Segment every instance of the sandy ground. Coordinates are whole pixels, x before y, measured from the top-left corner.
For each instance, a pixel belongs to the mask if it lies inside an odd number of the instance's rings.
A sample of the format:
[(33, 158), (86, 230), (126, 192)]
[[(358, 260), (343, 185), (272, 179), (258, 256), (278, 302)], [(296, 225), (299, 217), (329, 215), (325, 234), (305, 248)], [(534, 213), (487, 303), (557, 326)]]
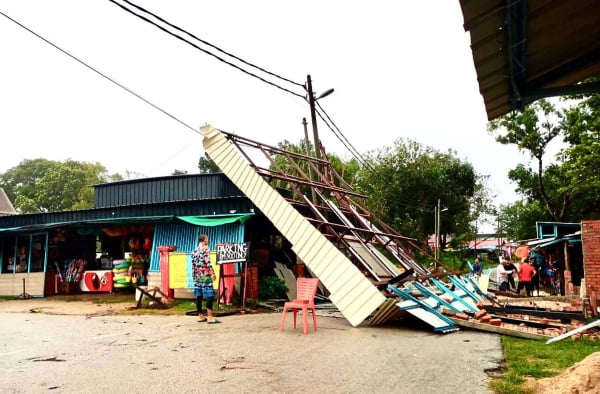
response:
[(551, 378), (537, 379), (529, 378), (526, 385), (533, 393), (554, 394), (576, 393), (579, 394), (596, 394), (600, 393), (600, 352), (596, 352), (586, 358), (560, 374)]
[(7, 393), (88, 393), (105, 392), (158, 393), (170, 392), (191, 393), (310, 393), (490, 393), (488, 371), (497, 370), (503, 359), (498, 335), (465, 330), (447, 334), (434, 333), (429, 327), (401, 326), (353, 327), (343, 318), (318, 315), (318, 330), (303, 336), (301, 328), (294, 330), (290, 315), (283, 331), (278, 331), (280, 312), (222, 316), (222, 324), (212, 325), (196, 322), (196, 317), (181, 315), (136, 315), (120, 314), (134, 303), (103, 304), (82, 300), (70, 302), (53, 298), (0, 301), (0, 318), (3, 334), (0, 339), (0, 387)]
[[(93, 296), (61, 296), (41, 298), (19, 299), (0, 301), (0, 312), (27, 312), (42, 313), (62, 315), (109, 315), (121, 313), (125, 313), (130, 309), (134, 308), (136, 304), (133, 294), (131, 297), (131, 302), (110, 302), (114, 297), (109, 294), (98, 294)], [(103, 301), (107, 303), (98, 303)]]

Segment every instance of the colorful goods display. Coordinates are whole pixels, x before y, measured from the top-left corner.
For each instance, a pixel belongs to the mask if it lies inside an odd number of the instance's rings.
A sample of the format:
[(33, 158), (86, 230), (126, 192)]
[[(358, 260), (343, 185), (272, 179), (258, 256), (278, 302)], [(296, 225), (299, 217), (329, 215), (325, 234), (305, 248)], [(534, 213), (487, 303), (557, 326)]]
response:
[(62, 266), (55, 262), (58, 274), (62, 282), (77, 282), (81, 280), (84, 271), (87, 264), (87, 261), (83, 259), (70, 259), (63, 262)]
[(135, 284), (143, 284), (146, 282), (146, 278), (145, 274), (147, 266), (146, 258), (139, 256), (130, 256), (125, 259), (113, 260), (113, 279), (115, 288), (125, 288), (130, 287)]

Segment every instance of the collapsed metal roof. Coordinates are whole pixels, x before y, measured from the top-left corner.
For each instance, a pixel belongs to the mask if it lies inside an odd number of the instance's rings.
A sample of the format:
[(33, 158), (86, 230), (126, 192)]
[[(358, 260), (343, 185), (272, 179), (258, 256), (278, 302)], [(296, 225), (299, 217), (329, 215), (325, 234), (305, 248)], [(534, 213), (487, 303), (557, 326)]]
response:
[[(416, 250), (426, 253), (410, 238), (403, 236), (369, 212), (364, 205), (365, 196), (357, 192), (337, 174), (323, 150), (320, 159), (270, 146), (233, 134), (222, 131), (207, 125), (202, 128), (206, 153), (232, 181), (263, 213), (292, 245), (292, 249), (330, 293), (329, 298), (352, 325), (357, 326), (369, 317), (370, 324), (377, 324), (399, 317), (403, 311), (411, 313), (434, 326), (436, 330), (448, 332), (454, 329), (454, 324), (421, 301), (410, 299), (412, 290), (427, 291), (418, 281), (433, 283), (434, 287), (465, 303), (460, 297), (445, 287), (436, 277), (446, 277), (449, 273), (433, 273), (412, 258), (412, 253)], [(472, 285), (457, 278), (453, 285), (465, 287), (464, 295), (479, 300)], [(291, 192), (285, 198), (275, 187), (286, 188)], [(256, 151), (262, 153), (263, 165), (256, 158)]]

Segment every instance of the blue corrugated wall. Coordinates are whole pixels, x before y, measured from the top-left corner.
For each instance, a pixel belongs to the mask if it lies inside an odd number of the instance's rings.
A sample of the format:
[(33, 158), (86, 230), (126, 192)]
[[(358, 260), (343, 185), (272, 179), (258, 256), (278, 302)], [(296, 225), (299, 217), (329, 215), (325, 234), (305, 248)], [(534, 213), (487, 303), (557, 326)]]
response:
[(149, 272), (160, 272), (160, 255), (157, 247), (175, 245), (178, 252), (190, 252), (194, 250), (198, 242), (198, 238), (200, 234), (207, 234), (209, 238), (209, 248), (212, 250), (216, 249), (216, 244), (225, 242), (240, 243), (244, 242), (244, 224), (237, 222), (218, 226), (195, 226), (187, 223), (177, 224), (157, 224), (154, 230), (153, 249), (150, 261)]

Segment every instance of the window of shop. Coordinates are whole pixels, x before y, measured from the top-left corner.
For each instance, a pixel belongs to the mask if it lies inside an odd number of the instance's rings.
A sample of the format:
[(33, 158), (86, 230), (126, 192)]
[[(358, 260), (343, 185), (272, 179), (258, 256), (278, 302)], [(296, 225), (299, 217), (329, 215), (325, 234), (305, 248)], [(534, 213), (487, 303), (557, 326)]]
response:
[(47, 236), (46, 232), (28, 235), (21, 235), (5, 237), (0, 240), (0, 258), (2, 262), (1, 273), (16, 273), (39, 272), (43, 272), (46, 252)]

